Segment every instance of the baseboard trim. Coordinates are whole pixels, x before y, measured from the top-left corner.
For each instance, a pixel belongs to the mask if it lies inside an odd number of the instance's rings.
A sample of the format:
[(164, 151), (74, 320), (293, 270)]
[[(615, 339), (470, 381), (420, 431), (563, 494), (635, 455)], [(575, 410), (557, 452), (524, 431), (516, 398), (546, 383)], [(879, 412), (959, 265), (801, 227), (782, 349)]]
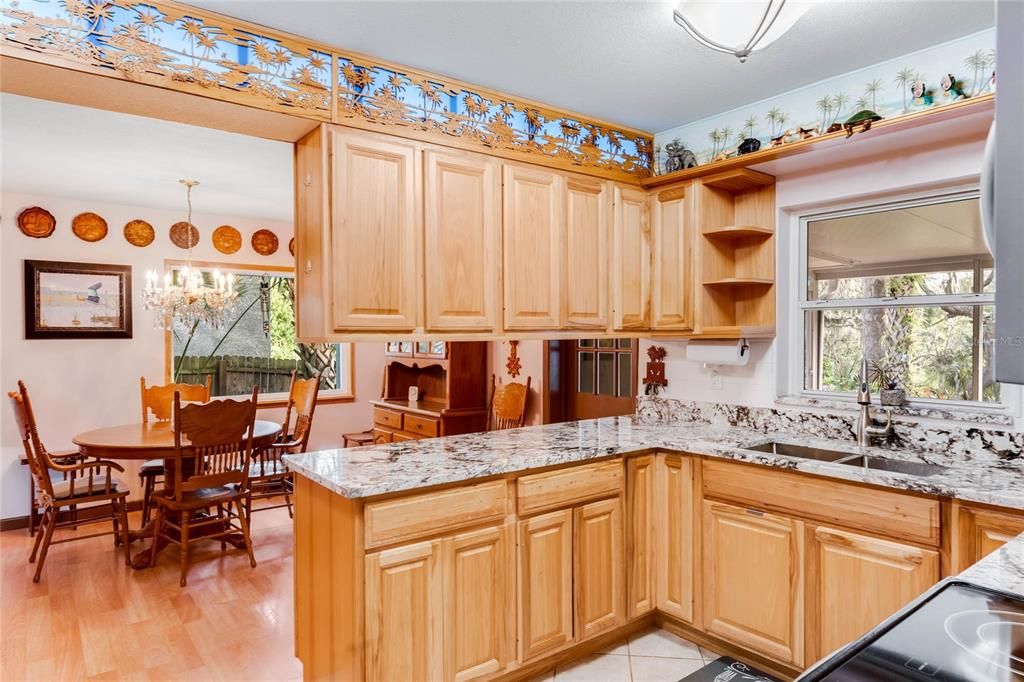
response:
[[(89, 507), (84, 507), (78, 510), (78, 520), (85, 524), (97, 516), (109, 514), (109, 507), (106, 503)], [(28, 528), (29, 516), (23, 516), (0, 519), (0, 532)], [(133, 500), (128, 503), (128, 512), (142, 510), (142, 500)], [(66, 510), (58, 515), (58, 522), (70, 521), (72, 517), (70, 511)]]

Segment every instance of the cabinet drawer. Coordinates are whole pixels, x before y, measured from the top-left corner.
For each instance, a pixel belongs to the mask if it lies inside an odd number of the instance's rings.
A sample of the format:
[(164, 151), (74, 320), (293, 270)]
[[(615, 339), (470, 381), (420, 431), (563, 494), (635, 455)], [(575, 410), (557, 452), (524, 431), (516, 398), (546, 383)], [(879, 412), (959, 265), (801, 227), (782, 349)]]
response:
[(501, 479), (484, 483), (367, 504), (364, 513), (366, 547), (371, 548), (486, 521), (503, 519), (506, 513), (507, 501), (507, 483)]
[(424, 437), (436, 437), (439, 433), (439, 422), (437, 420), (409, 414), (404, 416), (404, 429), (408, 431)]
[(624, 478), (622, 460), (579, 466), (522, 477), (518, 480), (517, 487), (518, 507), (520, 515), (530, 514), (555, 508), (568, 506), (600, 497), (617, 494), (622, 490)]
[(397, 429), (403, 428), (403, 414), (399, 412), (378, 407), (374, 407), (373, 412), (373, 417), (374, 423), (391, 427)]
[(743, 505), (790, 513), (896, 538), (937, 546), (939, 542), (939, 502), (935, 500), (903, 493), (865, 487), (817, 477), (772, 469), (766, 470), (750, 465), (706, 459), (703, 463), (703, 489), (706, 496), (730, 499)]

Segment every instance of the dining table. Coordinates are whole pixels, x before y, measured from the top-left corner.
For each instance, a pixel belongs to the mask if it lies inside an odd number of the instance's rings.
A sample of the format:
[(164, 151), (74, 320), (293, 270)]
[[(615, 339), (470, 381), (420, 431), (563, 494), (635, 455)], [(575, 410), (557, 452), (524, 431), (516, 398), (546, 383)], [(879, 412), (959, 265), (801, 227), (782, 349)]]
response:
[[(105, 427), (77, 434), (72, 440), (85, 457), (121, 461), (141, 461), (153, 459), (163, 459), (165, 468), (164, 483), (166, 495), (174, 495), (175, 447), (175, 431), (169, 421), (151, 421)], [(255, 420), (253, 430), (253, 451), (271, 446), (278, 438), (282, 429), (281, 424), (264, 420)], [(153, 537), (155, 520), (151, 520), (146, 526), (136, 530), (129, 530), (129, 542)], [(140, 569), (150, 566), (151, 550), (137, 552), (132, 561), (133, 568)], [(239, 534), (226, 537), (229, 543), (241, 549), (245, 547), (243, 537)], [(168, 543), (164, 538), (158, 538), (158, 553)], [(188, 446), (188, 440), (183, 436), (182, 444)], [(211, 525), (208, 532), (216, 531)]]

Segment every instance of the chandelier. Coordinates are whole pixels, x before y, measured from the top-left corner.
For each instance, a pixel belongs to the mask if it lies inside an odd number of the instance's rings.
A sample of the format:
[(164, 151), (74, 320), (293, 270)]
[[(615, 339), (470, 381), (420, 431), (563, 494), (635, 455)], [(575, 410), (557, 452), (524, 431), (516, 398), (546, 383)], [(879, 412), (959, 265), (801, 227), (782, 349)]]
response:
[(796, 0), (735, 0), (728, 2), (709, 0), (683, 0), (674, 12), (674, 21), (700, 44), (711, 50), (734, 55), (741, 63), (746, 62), (751, 53), (758, 49), (764, 49), (790, 29), (810, 7), (812, 3)]
[(192, 264), (192, 214), (191, 191), (200, 182), (183, 178), (179, 182), (187, 187), (188, 222), (188, 249), (187, 264), (173, 278), (170, 272), (165, 273), (162, 279), (154, 269), (146, 272), (146, 284), (143, 292), (145, 309), (154, 311), (154, 325), (170, 330), (176, 322), (191, 328), (201, 322), (218, 329), (223, 326), (226, 316), (232, 310), (238, 294), (234, 290), (234, 278), (232, 274), (222, 275), (216, 268), (208, 277)]

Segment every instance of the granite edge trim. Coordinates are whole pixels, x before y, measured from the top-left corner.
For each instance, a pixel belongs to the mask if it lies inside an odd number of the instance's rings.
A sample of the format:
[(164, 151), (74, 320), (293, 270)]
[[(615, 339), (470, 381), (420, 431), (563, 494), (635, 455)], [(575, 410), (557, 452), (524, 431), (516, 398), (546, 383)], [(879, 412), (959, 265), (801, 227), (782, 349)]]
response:
[(969, 489), (960, 489), (921, 477), (874, 470), (866, 474), (857, 467), (746, 450), (739, 446), (724, 446), (707, 442), (695, 441), (684, 449), (659, 443), (650, 443), (633, 448), (607, 448), (575, 456), (569, 461), (550, 463), (546, 462), (522, 467), (511, 466), (477, 474), (464, 475), (446, 480), (426, 481), (418, 479), (406, 485), (383, 481), (373, 484), (353, 486), (329, 479), (302, 463), (300, 455), (285, 455), (284, 460), (290, 469), (349, 499), (364, 499), (386, 494), (409, 493), (425, 488), (455, 484), (512, 474), (520, 474), (561, 464), (566, 466), (608, 457), (627, 457), (655, 451), (703, 456), (822, 476), (832, 479), (878, 486), (901, 491), (948, 498), (1024, 511), (1024, 494), (1013, 495), (1013, 488), (1003, 491), (976, 494)]

